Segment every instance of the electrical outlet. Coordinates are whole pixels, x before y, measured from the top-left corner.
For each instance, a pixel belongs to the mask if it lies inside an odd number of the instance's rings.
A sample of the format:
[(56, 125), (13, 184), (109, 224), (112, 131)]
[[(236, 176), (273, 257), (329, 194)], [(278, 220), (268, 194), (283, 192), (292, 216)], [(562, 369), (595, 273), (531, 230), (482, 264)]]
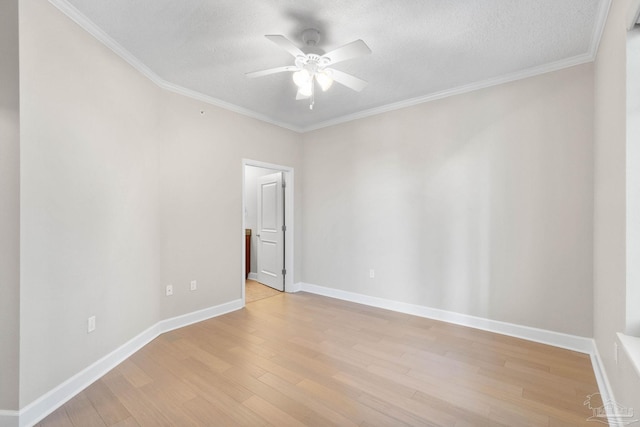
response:
[(94, 316), (92, 316), (88, 318), (87, 325), (87, 332), (89, 333), (93, 332), (96, 328), (96, 317)]
[(196, 280), (192, 280), (190, 283), (190, 289), (191, 291), (195, 291), (197, 288), (197, 282)]
[(166, 296), (172, 296), (173, 294), (173, 286), (171, 285), (167, 285), (166, 288)]
[(375, 278), (375, 271), (374, 269), (370, 269), (369, 273), (369, 277), (372, 279)]

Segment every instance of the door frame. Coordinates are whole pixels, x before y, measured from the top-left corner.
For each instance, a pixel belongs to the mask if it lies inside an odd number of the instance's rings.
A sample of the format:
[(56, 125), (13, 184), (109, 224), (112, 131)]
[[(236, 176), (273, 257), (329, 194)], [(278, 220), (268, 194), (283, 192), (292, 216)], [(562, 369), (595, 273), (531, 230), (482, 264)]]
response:
[(284, 292), (294, 292), (294, 235), (295, 231), (294, 220), (294, 168), (250, 159), (242, 159), (242, 165), (241, 169), (242, 177), (242, 205), (241, 216), (242, 220), (241, 237), (241, 278), (242, 304), (244, 308), (246, 303), (245, 298), (245, 212), (246, 205), (245, 196), (245, 167), (249, 166), (267, 169), (283, 173), (283, 181), (286, 182), (285, 193), (285, 223), (286, 227), (285, 240), (285, 252), (284, 263), (287, 274), (285, 275), (284, 288)]

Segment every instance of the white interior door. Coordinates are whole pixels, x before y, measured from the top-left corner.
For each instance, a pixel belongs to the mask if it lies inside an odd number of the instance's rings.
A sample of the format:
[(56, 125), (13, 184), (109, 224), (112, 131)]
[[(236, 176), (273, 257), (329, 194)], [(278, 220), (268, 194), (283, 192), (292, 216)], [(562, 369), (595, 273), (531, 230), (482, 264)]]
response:
[(259, 282), (281, 291), (284, 289), (284, 191), (282, 173), (278, 172), (270, 175), (263, 176), (258, 179), (257, 226), (257, 274)]

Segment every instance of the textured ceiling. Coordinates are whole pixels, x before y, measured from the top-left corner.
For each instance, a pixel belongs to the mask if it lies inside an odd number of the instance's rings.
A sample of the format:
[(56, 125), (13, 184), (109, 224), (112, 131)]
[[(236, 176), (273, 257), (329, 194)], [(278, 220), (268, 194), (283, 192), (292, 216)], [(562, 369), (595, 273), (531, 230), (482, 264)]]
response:
[[(302, 131), (418, 102), (593, 60), (608, 7), (609, 0), (297, 0), (49, 0), (144, 72), (164, 86), (295, 130)], [(336, 84), (327, 92), (317, 94), (314, 110), (310, 111), (306, 100), (295, 101), (296, 89), (288, 72), (252, 79), (245, 78), (246, 72), (293, 64), (293, 57), (265, 38), (264, 34), (282, 34), (301, 47), (301, 32), (307, 28), (317, 28), (321, 34), (319, 47), (327, 51), (357, 39), (363, 39), (373, 51), (371, 55), (343, 62), (334, 67), (368, 81), (369, 85), (360, 94)]]

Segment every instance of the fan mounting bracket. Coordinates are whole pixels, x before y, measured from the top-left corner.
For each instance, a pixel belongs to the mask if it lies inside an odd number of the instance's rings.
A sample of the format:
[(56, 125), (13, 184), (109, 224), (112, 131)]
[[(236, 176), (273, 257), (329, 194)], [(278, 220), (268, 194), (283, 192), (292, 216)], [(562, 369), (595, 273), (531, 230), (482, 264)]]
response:
[(313, 47), (317, 45), (320, 39), (320, 33), (317, 29), (309, 28), (311, 29), (307, 29), (302, 32), (302, 39), (304, 44), (309, 47)]

